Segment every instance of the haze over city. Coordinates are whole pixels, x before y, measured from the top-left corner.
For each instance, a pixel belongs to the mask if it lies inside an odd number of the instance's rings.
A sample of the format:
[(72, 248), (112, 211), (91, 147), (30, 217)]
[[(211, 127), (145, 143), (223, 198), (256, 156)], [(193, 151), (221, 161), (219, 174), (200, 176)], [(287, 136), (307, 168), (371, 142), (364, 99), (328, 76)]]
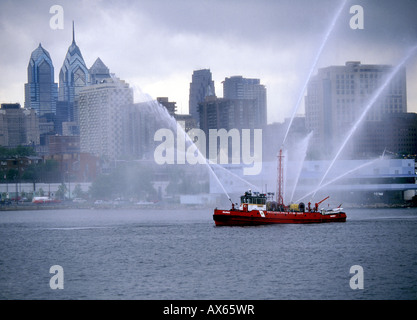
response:
[[(0, 42), (2, 49), (0, 55), (0, 67), (3, 75), (0, 81), (0, 100), (5, 103), (24, 103), (24, 84), (27, 80), (27, 65), (31, 53), (40, 43), (50, 54), (54, 65), (56, 82), (65, 56), (72, 39), (72, 21), (74, 21), (76, 41), (89, 68), (99, 56), (115, 75), (129, 83), (134, 89), (136, 100), (141, 99), (139, 93), (143, 92), (154, 98), (164, 96), (176, 102), (179, 113), (188, 113), (189, 86), (193, 70), (207, 68), (212, 72), (217, 95), (221, 95), (224, 77), (239, 75), (249, 78), (258, 78), (267, 87), (268, 124), (290, 117), (320, 46), (333, 18), (342, 3), (328, 0), (310, 1), (301, 0), (295, 1), (202, 1), (126, 1), (60, 1), (64, 14), (64, 29), (51, 29), (50, 21), (54, 14), (49, 9), (58, 3), (54, 1), (2, 1), (0, 5)], [(347, 61), (360, 61), (367, 64), (398, 64), (417, 43), (417, 2), (409, 0), (395, 1), (362, 1), (347, 1), (319, 57), (316, 69), (332, 65), (343, 65)], [(417, 112), (417, 59), (414, 55), (406, 64), (407, 74), (407, 112)], [(361, 5), (364, 11), (364, 28), (353, 30), (348, 23), (353, 15), (348, 10), (354, 5)], [(304, 105), (303, 101), (297, 113), (303, 113)]]
[(417, 0), (36, 0), (0, 1), (0, 300), (57, 300), (126, 299), (145, 300), (140, 307), (143, 314), (191, 316), (249, 314), (264, 318), (278, 310), (274, 300), (416, 299), (417, 162)]

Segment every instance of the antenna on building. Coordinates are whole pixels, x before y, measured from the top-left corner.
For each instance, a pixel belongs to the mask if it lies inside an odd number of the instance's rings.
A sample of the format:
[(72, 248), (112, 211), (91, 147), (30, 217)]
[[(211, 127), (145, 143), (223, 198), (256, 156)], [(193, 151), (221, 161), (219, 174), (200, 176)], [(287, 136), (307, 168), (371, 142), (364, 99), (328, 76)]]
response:
[(72, 29), (73, 41), (71, 42), (75, 43), (75, 33), (74, 29), (75, 31), (74, 24), (74, 19), (72, 22)]

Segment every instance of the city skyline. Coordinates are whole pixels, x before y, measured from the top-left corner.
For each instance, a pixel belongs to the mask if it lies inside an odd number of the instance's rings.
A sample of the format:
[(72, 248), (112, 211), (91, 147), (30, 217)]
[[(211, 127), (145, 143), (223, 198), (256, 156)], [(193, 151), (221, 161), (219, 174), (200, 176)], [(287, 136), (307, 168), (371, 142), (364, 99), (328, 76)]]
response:
[[(141, 92), (154, 98), (164, 96), (177, 103), (178, 113), (188, 113), (189, 87), (193, 71), (201, 69), (211, 69), (216, 91), (221, 92), (222, 81), (227, 77), (240, 75), (246, 78), (258, 78), (267, 89), (268, 123), (281, 121), (290, 116), (323, 38), (340, 4), (327, 0), (311, 2), (302, 0), (295, 1), (192, 1), (125, 1), (115, 3), (98, 1), (60, 2), (64, 12), (63, 29), (54, 29), (50, 27), (52, 1), (22, 1), (18, 2), (6, 1), (0, 4), (1, 33), (0, 42), (3, 49), (0, 55), (0, 68), (4, 75), (0, 81), (0, 102), (24, 104), (24, 85), (27, 80), (27, 60), (40, 43), (50, 53), (55, 69), (55, 81), (60, 78), (58, 74), (72, 39), (72, 21), (75, 21), (76, 40), (89, 69), (99, 56), (106, 66), (120, 78), (129, 83), (134, 89), (136, 102), (140, 102)], [(344, 65), (346, 61), (360, 61), (365, 64), (398, 64), (417, 43), (417, 25), (416, 21), (417, 5), (415, 1), (362, 1), (347, 1), (325, 46), (313, 74), (320, 68), (335, 65)], [(417, 112), (417, 59), (415, 55), (406, 63), (408, 112)], [(348, 25), (352, 15), (348, 10), (354, 5), (361, 5), (364, 10), (364, 30), (354, 30)], [(304, 100), (298, 108), (298, 113), (304, 113)]]

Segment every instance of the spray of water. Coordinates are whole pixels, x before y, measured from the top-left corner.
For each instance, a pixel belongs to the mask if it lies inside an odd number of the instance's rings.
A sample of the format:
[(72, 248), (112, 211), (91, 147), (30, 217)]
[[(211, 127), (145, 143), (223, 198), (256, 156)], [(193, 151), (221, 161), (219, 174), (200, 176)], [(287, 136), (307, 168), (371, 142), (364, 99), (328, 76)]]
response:
[[(143, 92), (139, 88), (135, 87), (138, 90), (141, 102), (145, 102), (149, 109), (147, 110), (156, 113), (159, 119), (166, 122), (165, 123), (168, 127), (174, 130), (181, 130), (181, 134), (185, 137), (186, 143), (195, 145), (189, 136), (181, 126), (176, 124), (178, 123), (175, 118), (169, 114), (168, 110), (158, 102), (150, 97), (149, 95)], [(226, 196), (227, 196), (228, 200), (232, 202), (230, 196), (210, 165), (209, 161), (204, 157), (200, 151), (197, 146), (195, 148), (197, 152), (199, 160), (203, 160), (198, 163), (204, 163), (208, 169), (210, 173), (214, 178), (223, 191)]]
[[(304, 83), (302, 87), (297, 101), (293, 108), (289, 123), (282, 142), (281, 149), (284, 148), (285, 143), (287, 138), (294, 119), (302, 100), (308, 84), (313, 73), (316, 67), (323, 50), (336, 24), (337, 20), (338, 20), (347, 1), (348, 0), (344, 0), (341, 4), (333, 18), (325, 34), (311, 66), (308, 74)], [(294, 189), (290, 198), (292, 199), (295, 191)], [(295, 186), (298, 185), (296, 181)], [(298, 182), (298, 177), (297, 180)]]
[(301, 173), (303, 164), (306, 156), (309, 143), (310, 140), (314, 132), (310, 132), (307, 136), (307, 137), (302, 140), (299, 147), (299, 148), (296, 149), (300, 151), (298, 152), (297, 153), (297, 159), (300, 159), (300, 161), (295, 161), (297, 162), (296, 169), (297, 167), (295, 182), (293, 187), (292, 190), (290, 198), (290, 202), (293, 200), (294, 196), (298, 183)]
[[(320, 187), (326, 177), (333, 166), (335, 162), (351, 137), (356, 130), (359, 125), (363, 120), (370, 109), (392, 80), (396, 74), (408, 60), (412, 57), (416, 50), (417, 46), (415, 46), (410, 51), (403, 59), (391, 72), (386, 78), (382, 85), (376, 90), (374, 94), (370, 99), (368, 103), (360, 116), (356, 122), (351, 128), (335, 156), (331, 162), (329, 166), (318, 185), (318, 189)], [(315, 194), (314, 192), (313, 198)]]
[(348, 0), (344, 0), (341, 5), (338, 9), (327, 31), (323, 38), (323, 40), (313, 61), (313, 63), (310, 69), (305, 82), (301, 90), (297, 101), (293, 109), (291, 117), (283, 140), (282, 145), (284, 145), (286, 140), (293, 121), (296, 113), (303, 98), (305, 91), (310, 80), (311, 76), (315, 69), (322, 52), (339, 17), (347, 1)]
[(206, 161), (208, 161), (210, 165), (217, 167), (215, 168), (219, 168), (222, 170), (226, 173), (230, 175), (239, 180), (251, 188), (251, 189), (260, 191), (261, 189), (261, 188), (255, 185), (244, 179), (243, 178), (220, 165), (216, 163), (209, 160)]
[(325, 187), (354, 172), (360, 169), (370, 165), (382, 159), (378, 158), (363, 164), (348, 171), (339, 176), (324, 184), (319, 186), (311, 192), (298, 199), (296, 202), (297, 203), (304, 199), (305, 198), (313, 194), (312, 199), (316, 193), (316, 192)]

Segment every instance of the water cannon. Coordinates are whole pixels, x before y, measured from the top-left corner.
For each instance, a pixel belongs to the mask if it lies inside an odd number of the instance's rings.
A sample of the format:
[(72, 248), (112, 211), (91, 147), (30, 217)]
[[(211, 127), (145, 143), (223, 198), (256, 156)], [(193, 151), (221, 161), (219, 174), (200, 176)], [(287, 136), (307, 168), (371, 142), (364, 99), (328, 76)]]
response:
[(316, 203), (315, 204), (315, 210), (317, 211), (320, 204), (329, 198), (329, 196), (327, 196), (327, 197)]

